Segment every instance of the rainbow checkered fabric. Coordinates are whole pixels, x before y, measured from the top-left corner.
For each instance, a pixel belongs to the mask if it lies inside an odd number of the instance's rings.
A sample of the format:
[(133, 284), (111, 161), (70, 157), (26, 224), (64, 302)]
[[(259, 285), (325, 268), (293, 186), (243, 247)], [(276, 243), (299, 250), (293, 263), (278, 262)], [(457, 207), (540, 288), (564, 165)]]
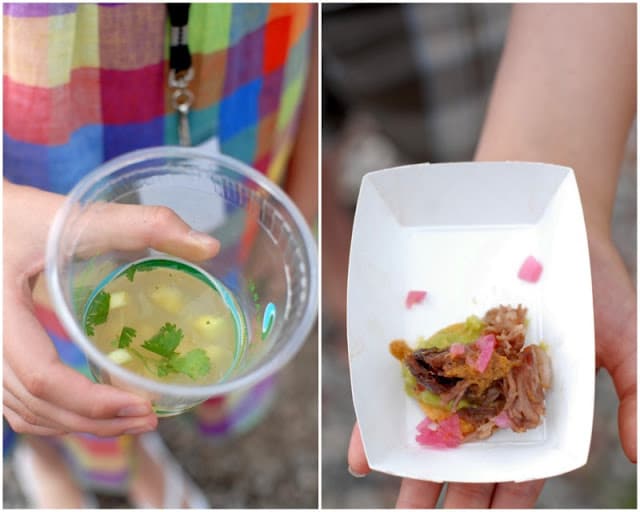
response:
[[(103, 162), (124, 153), (145, 147), (178, 144), (177, 116), (171, 106), (168, 79), (169, 26), (165, 4), (4, 4), (4, 176), (14, 182), (66, 194), (82, 177)], [(195, 146), (214, 136), (219, 139), (220, 151), (245, 162), (281, 183), (293, 142), (306, 81), (312, 32), (312, 6), (305, 4), (191, 4), (187, 37), (196, 76), (188, 88), (196, 94), (189, 120), (192, 142)], [(108, 492), (122, 492), (129, 483), (133, 470), (131, 436), (101, 439), (89, 435), (71, 434), (56, 440), (81, 484)], [(220, 436), (247, 428), (268, 402), (274, 382), (270, 379), (256, 387), (200, 407), (197, 424), (203, 435)], [(70, 341), (51, 310), (37, 305), (35, 312), (65, 363), (88, 375), (85, 357)], [(12, 438), (10, 429), (4, 428), (5, 453)]]
[[(11, 181), (61, 193), (68, 192), (80, 178), (106, 160), (135, 149), (178, 143), (177, 116), (171, 107), (168, 74), (169, 25), (164, 4), (4, 4), (4, 175)], [(221, 152), (241, 160), (268, 175), (272, 180), (281, 182), (295, 134), (297, 115), (304, 91), (312, 31), (312, 6), (305, 4), (191, 4), (188, 37), (196, 77), (189, 87), (196, 94), (189, 120), (193, 145), (217, 135)]]

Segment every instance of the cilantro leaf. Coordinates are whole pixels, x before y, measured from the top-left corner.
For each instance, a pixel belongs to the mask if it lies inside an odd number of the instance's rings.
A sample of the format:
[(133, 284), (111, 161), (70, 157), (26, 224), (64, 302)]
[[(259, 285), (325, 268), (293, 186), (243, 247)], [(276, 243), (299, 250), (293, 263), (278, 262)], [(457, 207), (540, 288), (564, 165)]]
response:
[(207, 375), (211, 368), (211, 364), (209, 358), (203, 349), (195, 349), (182, 356), (172, 357), (170, 361), (171, 368), (178, 372), (186, 375), (193, 379)]
[(160, 362), (157, 367), (157, 373), (158, 377), (164, 377), (168, 375), (173, 371), (173, 370), (168, 360), (163, 360), (165, 361)]
[(153, 261), (148, 261), (142, 263), (130, 266), (125, 272), (124, 274), (130, 282), (133, 282), (136, 272), (148, 272), (154, 270), (156, 266)]
[(98, 293), (90, 304), (85, 323), (85, 330), (88, 335), (92, 336), (95, 334), (94, 327), (101, 324), (105, 323), (108, 317), (110, 302), (110, 294), (104, 291)]
[[(148, 357), (141, 354), (131, 347), (130, 349), (136, 357), (142, 360), (148, 371), (156, 373), (158, 377), (165, 377), (173, 373), (180, 373), (186, 375), (195, 380), (208, 374), (211, 369), (211, 362), (204, 349), (194, 349), (184, 355), (179, 354), (176, 350), (184, 336), (183, 331), (174, 324), (165, 323), (156, 334), (142, 344), (143, 348), (161, 357), (161, 359), (154, 361)], [(127, 348), (136, 334), (136, 330), (129, 327), (123, 327), (118, 343), (120, 348)], [(155, 368), (155, 372), (150, 368), (149, 363)]]
[(127, 348), (131, 344), (132, 340), (136, 335), (136, 330), (130, 327), (124, 326), (120, 334), (117, 344), (118, 348)]
[(175, 353), (175, 350), (181, 341), (184, 335), (181, 329), (178, 329), (175, 324), (165, 323), (155, 335), (142, 344), (142, 348), (164, 357), (169, 357)]
[(130, 282), (133, 282), (136, 271), (137, 270), (135, 266), (131, 266), (126, 270), (125, 274), (127, 278)]

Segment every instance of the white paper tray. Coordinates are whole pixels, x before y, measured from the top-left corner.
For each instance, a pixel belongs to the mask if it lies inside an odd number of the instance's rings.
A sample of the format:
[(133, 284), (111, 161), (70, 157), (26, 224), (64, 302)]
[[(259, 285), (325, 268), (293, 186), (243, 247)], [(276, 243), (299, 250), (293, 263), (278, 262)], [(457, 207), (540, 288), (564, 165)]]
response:
[[(550, 477), (576, 469), (587, 462), (593, 418), (595, 359), (592, 296), (587, 240), (580, 200), (572, 169), (539, 163), (486, 163), (421, 164), (369, 173), (362, 181), (353, 229), (348, 280), (348, 340), (353, 398), (368, 461), (372, 469), (404, 477), (435, 481), (483, 482), (520, 481)], [(546, 398), (547, 414), (542, 426), (522, 434), (502, 430), (487, 440), (464, 444), (453, 450), (436, 450), (416, 444), (416, 426), (424, 417), (416, 402), (404, 393), (399, 362), (388, 353), (389, 341), (403, 337), (412, 346), (419, 336), (427, 336), (470, 315), (482, 316), (492, 306), (521, 303), (529, 309), (527, 343), (547, 342), (553, 366), (553, 385)], [(540, 279), (535, 285), (517, 279), (518, 268), (529, 254), (534, 256), (545, 266)], [(426, 302), (407, 311), (404, 301), (408, 290), (427, 290)]]

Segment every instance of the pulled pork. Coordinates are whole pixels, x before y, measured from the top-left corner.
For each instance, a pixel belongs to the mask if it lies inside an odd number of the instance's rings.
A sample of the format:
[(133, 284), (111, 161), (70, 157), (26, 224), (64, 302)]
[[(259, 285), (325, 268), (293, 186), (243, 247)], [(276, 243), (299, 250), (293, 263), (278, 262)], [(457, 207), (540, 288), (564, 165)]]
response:
[(399, 341), (393, 342), (392, 353), (403, 362), (419, 384), (440, 397), (452, 410), (456, 410), (466, 429), (465, 441), (488, 438), (498, 426), (494, 421), (500, 413), (514, 431), (521, 432), (538, 426), (545, 413), (545, 391), (551, 386), (551, 362), (545, 351), (537, 345), (531, 345), (524, 348), (526, 308), (502, 306), (489, 310), (484, 317), (485, 328), (482, 335), (494, 335), (496, 340), (493, 352), (486, 368), (481, 373), (468, 362), (476, 359), (478, 351), (476, 344), (464, 345), (464, 356), (447, 349), (419, 349), (412, 352), (406, 343)]
[(504, 393), (506, 397), (505, 410), (509, 418), (512, 430), (520, 433), (539, 425), (545, 413), (544, 397), (546, 391), (550, 386), (550, 360), (546, 352), (536, 345), (532, 345), (525, 348), (519, 355), (519, 363), (507, 377), (504, 383)]
[(496, 352), (510, 358), (516, 357), (521, 350), (524, 344), (526, 329), (525, 322), (527, 309), (519, 305), (515, 308), (501, 305), (488, 311), (483, 319), (486, 325), (485, 334), (494, 334), (497, 341)]

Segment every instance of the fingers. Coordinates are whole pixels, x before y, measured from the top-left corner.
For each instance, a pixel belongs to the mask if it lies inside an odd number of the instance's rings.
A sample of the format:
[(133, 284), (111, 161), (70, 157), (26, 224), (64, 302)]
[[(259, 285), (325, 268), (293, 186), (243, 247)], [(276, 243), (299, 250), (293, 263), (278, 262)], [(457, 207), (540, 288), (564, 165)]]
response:
[(623, 450), (632, 463), (637, 461), (637, 442), (636, 438), (637, 418), (636, 414), (637, 392), (636, 378), (637, 336), (637, 304), (635, 290), (619, 254), (609, 241), (602, 241), (596, 237), (590, 237), (589, 244), (592, 274), (597, 357), (600, 364), (604, 366), (612, 377), (620, 403), (618, 413), (619, 432)]
[(457, 483), (448, 483), (444, 504), (444, 508), (489, 508), (494, 490), (496, 484), (479, 484)]
[(36, 427), (41, 427), (62, 432), (63, 430), (57, 425), (45, 418), (41, 418), (32, 412), (21, 402), (20, 402), (10, 390), (10, 387), (5, 386), (3, 392), (3, 405), (5, 409), (9, 409), (12, 413), (17, 415), (27, 424)]
[(402, 481), (399, 494), (395, 508), (403, 509), (424, 508), (435, 508), (442, 488), (442, 484), (405, 478)]
[(544, 486), (545, 480), (534, 480), (530, 481), (517, 483), (503, 483), (497, 484), (494, 493), (491, 503), (491, 508), (500, 508), (504, 509), (521, 508), (533, 508)]
[[(144, 414), (131, 417), (122, 417), (94, 418), (81, 415), (71, 410), (63, 408), (48, 401), (31, 395), (15, 376), (10, 367), (5, 366), (3, 378), (5, 387), (4, 400), (4, 405), (20, 416), (22, 421), (15, 429), (21, 432), (38, 433), (36, 427), (43, 427), (53, 429), (59, 432), (85, 432), (100, 436), (114, 436), (129, 433), (133, 434), (145, 432), (155, 429), (157, 425), (157, 418), (152, 412), (150, 406), (145, 403)], [(103, 388), (108, 387), (89, 383), (93, 386)], [(91, 393), (91, 389), (85, 386), (85, 390)], [(73, 370), (67, 369), (74, 374)]]
[[(533, 508), (544, 485), (544, 479), (518, 483), (484, 484), (449, 483), (447, 489), (443, 508)], [(396, 508), (434, 508), (441, 490), (442, 484), (405, 479), (402, 484)]]
[(43, 436), (52, 436), (65, 434), (65, 432), (59, 430), (41, 426), (29, 424), (24, 420), (22, 416), (6, 405), (3, 405), (3, 414), (9, 424), (14, 431), (18, 433), (25, 433)]
[(619, 398), (618, 421), (620, 440), (625, 453), (630, 460), (635, 463), (637, 459), (637, 441), (636, 437), (637, 423), (637, 413), (636, 356), (635, 348), (626, 351), (622, 349), (623, 343), (611, 352), (618, 352), (621, 357), (607, 354), (602, 356), (603, 363), (612, 377)]
[(371, 470), (368, 464), (365, 453), (358, 424), (355, 422), (350, 441), (348, 451), (348, 464), (349, 472), (354, 476), (359, 477), (367, 475)]
[[(636, 352), (635, 343), (636, 331), (635, 326), (622, 330), (622, 335), (615, 338), (616, 347), (610, 346), (600, 351), (600, 358), (603, 365), (612, 377), (619, 400), (618, 419), (619, 433), (622, 446), (625, 453), (630, 460), (635, 463), (637, 459), (637, 441), (636, 437), (637, 423), (637, 415)], [(635, 324), (635, 315), (627, 322)]]
[(110, 250), (134, 251), (151, 247), (157, 250), (193, 261), (200, 261), (213, 257), (218, 253), (220, 245), (217, 240), (203, 233), (195, 231), (187, 224), (170, 208), (159, 206), (148, 206), (108, 203), (99, 203), (92, 206), (83, 218), (83, 231), (78, 252), (82, 257), (90, 256)]
[(110, 419), (118, 417), (144, 416), (152, 413), (150, 401), (108, 385), (92, 383), (88, 378), (58, 361), (50, 366), (50, 370), (46, 373), (46, 379), (51, 385), (40, 384), (40, 379), (33, 381), (30, 391), (35, 397), (60, 408), (71, 411), (83, 417), (94, 419)]
[[(110, 386), (95, 384), (84, 376), (61, 363), (51, 342), (29, 310), (23, 305), (7, 300), (4, 342), (4, 368), (3, 381), (9, 401), (16, 399), (8, 407), (23, 419), (15, 429), (26, 429), (35, 433), (32, 427), (42, 427), (74, 432), (86, 432), (101, 436), (111, 436), (126, 433), (138, 433), (155, 429), (158, 420), (153, 413), (149, 401)], [(17, 331), (13, 326), (21, 326)]]
[(35, 434), (39, 433), (42, 428), (52, 429), (58, 433), (79, 432), (85, 432), (104, 437), (109, 437), (124, 434), (138, 434), (155, 429), (158, 421), (155, 415), (150, 412), (143, 416), (120, 418), (95, 419), (82, 416), (72, 411), (61, 408), (48, 402), (29, 395), (21, 386), (19, 382), (8, 380), (5, 376), (5, 384), (4, 405), (18, 415), (22, 420), (15, 425), (11, 424), (14, 429), (19, 432)]

